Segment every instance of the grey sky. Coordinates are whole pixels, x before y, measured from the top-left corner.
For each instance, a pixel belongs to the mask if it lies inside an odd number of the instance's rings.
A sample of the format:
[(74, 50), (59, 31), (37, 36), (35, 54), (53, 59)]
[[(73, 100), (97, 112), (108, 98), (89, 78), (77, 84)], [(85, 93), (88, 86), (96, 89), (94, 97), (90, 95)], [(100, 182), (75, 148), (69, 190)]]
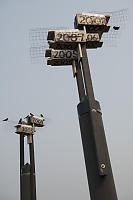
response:
[(0, 200), (19, 200), (19, 137), (14, 132), (13, 126), (20, 117), (24, 117), (30, 112), (37, 114), (43, 113), (48, 119), (45, 127), (37, 131), (35, 137), (35, 153), (37, 181), (37, 200), (49, 199), (48, 200), (56, 199), (70, 200), (74, 199), (79, 200), (89, 200), (89, 194), (80, 135), (76, 106), (79, 103), (76, 82), (72, 76), (71, 66), (52, 68), (38, 64), (31, 65), (29, 55), (29, 31), (31, 28), (56, 26), (68, 26), (73, 27), (74, 16), (79, 12), (88, 12), (93, 10), (104, 11), (113, 11), (125, 8), (129, 8), (129, 18), (127, 27), (115, 48), (104, 48), (97, 50), (88, 51), (89, 60), (91, 68), (93, 84), (96, 97), (100, 102), (103, 113), (103, 117), (106, 134), (118, 196), (120, 200), (133, 200), (132, 184), (133, 176), (133, 160), (132, 156), (133, 148), (133, 121), (132, 117), (133, 103), (133, 94), (132, 89), (133, 81), (132, 76), (133, 72), (132, 63), (132, 38), (133, 28), (132, 24), (133, 14), (133, 0), (117, 0), (108, 1), (104, 0), (98, 1), (99, 0), (88, 1), (84, 0), (80, 1), (71, 0), (63, 1), (59, 0), (55, 1), (45, 1), (41, 0), (35, 1), (4, 0), (0, 0), (0, 23), (1, 27), (0, 36), (0, 90), (1, 94), (0, 113), (0, 120), (8, 116), (11, 120), (8, 124), (0, 122), (0, 132), (1, 136), (0, 145), (0, 157), (1, 161), (0, 182)]

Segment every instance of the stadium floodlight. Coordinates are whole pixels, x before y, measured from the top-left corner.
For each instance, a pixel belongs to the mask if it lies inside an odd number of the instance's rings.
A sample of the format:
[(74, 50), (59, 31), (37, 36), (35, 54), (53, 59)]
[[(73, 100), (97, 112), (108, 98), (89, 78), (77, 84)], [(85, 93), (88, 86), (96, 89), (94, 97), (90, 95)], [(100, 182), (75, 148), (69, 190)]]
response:
[(54, 40), (56, 42), (86, 42), (86, 38), (84, 32), (85, 31), (80, 31), (77, 29), (78, 30), (74, 29), (70, 29), (72, 30), (54, 30), (48, 31), (48, 35), (47, 40)]
[(110, 16), (109, 15), (95, 14), (87, 13), (83, 13), (81, 14), (77, 14), (75, 18), (74, 24), (75, 28), (77, 28), (81, 30), (83, 29), (83, 26), (86, 26), (86, 31), (88, 32), (92, 32), (94, 33), (99, 32), (97, 33), (102, 34), (104, 32), (108, 32), (110, 28), (110, 25), (107, 24), (110, 18)]
[(30, 116), (30, 114), (27, 118), (27, 123), (33, 126), (34, 127), (43, 127), (44, 125), (44, 121), (45, 121), (44, 117), (40, 117), (33, 115)]
[[(78, 108), (78, 112), (80, 128), (85, 160), (88, 183), (90, 191), (90, 196), (92, 200), (100, 200), (98, 199), (107, 200), (117, 200), (117, 195), (114, 182), (111, 165), (109, 157), (104, 128), (102, 119), (101, 110), (99, 102), (95, 99), (91, 77), (90, 68), (89, 66), (87, 53), (86, 49), (91, 46), (93, 48), (97, 48), (102, 46), (101, 36), (104, 32), (108, 32), (111, 26), (108, 23), (110, 16), (106, 15), (87, 13), (89, 14), (77, 14), (75, 18), (75, 28), (79, 28), (74, 30), (58, 30), (48, 31), (48, 38), (49, 47), (54, 49), (46, 50), (46, 57), (51, 57), (48, 60), (48, 64), (53, 65), (65, 65), (65, 63), (68, 59), (66, 55), (65, 51), (68, 52), (68, 48), (77, 51), (78, 59), (70, 59), (73, 67), (74, 76), (76, 77), (79, 95), (80, 102), (77, 107)], [(62, 57), (59, 56), (61, 52)], [(57, 58), (54, 57), (58, 54)], [(57, 59), (58, 62), (54, 61)], [(64, 61), (61, 63), (62, 59)]]
[(45, 57), (51, 57), (47, 60), (47, 64), (53, 66), (67, 65), (71, 65), (73, 64), (73, 60), (77, 60), (78, 58), (78, 52), (74, 50), (61, 50), (47, 49), (45, 53)]
[[(101, 39), (105, 41), (104, 42), (103, 47), (116, 47), (119, 43), (121, 36), (125, 29), (127, 24), (129, 10), (126, 8), (123, 9), (114, 11), (91, 11), (90, 13), (100, 14), (101, 15), (110, 16), (109, 23), (111, 26), (108, 32), (104, 33), (103, 34)], [(59, 26), (55, 25), (57, 26), (52, 26), (46, 27), (44, 26), (36, 28), (30, 29), (29, 33), (30, 51), (31, 64), (39, 63), (44, 66), (45, 66), (46, 62), (45, 63), (46, 59), (44, 59), (44, 52), (46, 48), (48, 48), (47, 36), (48, 30), (55, 30), (70, 29), (73, 27), (65, 26)], [(57, 45), (55, 44), (51, 44), (53, 45), (49, 48), (53, 48)], [(119, 27), (119, 29), (117, 30), (113, 28), (115, 27)], [(81, 28), (78, 29), (82, 29), (82, 25)]]
[(16, 133), (18, 134), (22, 134), (27, 135), (27, 136), (35, 133), (35, 128), (33, 126), (24, 124), (19, 124), (15, 126), (16, 128)]
[(99, 33), (87, 33), (83, 30), (73, 29), (69, 29), (71, 30), (52, 30), (48, 31), (48, 35), (47, 39), (49, 44), (49, 48), (58, 49), (68, 49), (72, 50), (76, 49), (79, 43), (82, 44), (86, 43), (86, 47), (89, 48), (96, 48), (101, 47), (103, 42), (99, 39), (101, 39), (101, 35), (100, 37)]

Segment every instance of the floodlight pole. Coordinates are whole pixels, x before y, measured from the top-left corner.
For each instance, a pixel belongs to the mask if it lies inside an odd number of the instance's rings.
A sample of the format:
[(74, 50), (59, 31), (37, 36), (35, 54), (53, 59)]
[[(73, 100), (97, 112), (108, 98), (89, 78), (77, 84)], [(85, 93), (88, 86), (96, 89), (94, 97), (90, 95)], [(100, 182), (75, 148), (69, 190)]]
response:
[[(84, 153), (86, 168), (91, 200), (117, 200), (117, 196), (114, 181), (110, 162), (106, 140), (104, 130), (99, 102), (95, 100), (92, 83), (87, 54), (86, 49), (86, 45), (82, 45), (82, 52), (83, 56), (81, 60), (82, 68), (82, 72), (80, 68), (80, 64), (76, 65), (77, 67), (77, 71), (76, 75), (77, 83), (79, 94), (80, 102), (77, 107), (78, 111), (79, 119), (81, 134), (82, 141)], [(81, 76), (83, 71), (83, 77)]]
[[(20, 200), (36, 200), (36, 186), (35, 171), (35, 167), (34, 148), (34, 143), (33, 136), (35, 132), (36, 132), (35, 127), (43, 127), (44, 125), (44, 120), (45, 120), (42, 114), (38, 117), (30, 113), (30, 117), (29, 115), (26, 117), (28, 122), (22, 121), (22, 117), (19, 121), (18, 125), (14, 126), (16, 127), (16, 133), (19, 134), (20, 134)], [(30, 164), (28, 163), (25, 164), (24, 159), (24, 139), (25, 135), (27, 138), (27, 142), (29, 146), (29, 150)]]
[(20, 200), (31, 200), (30, 182), (30, 164), (26, 163), (28, 164), (25, 164), (24, 159), (24, 138), (25, 136), (22, 132), (20, 135)]
[[(80, 102), (77, 107), (78, 111), (79, 121), (84, 154), (87, 174), (88, 182), (90, 193), (91, 200), (117, 200), (117, 196), (113, 176), (109, 156), (108, 149), (105, 136), (104, 128), (102, 118), (102, 114), (99, 102), (95, 100), (92, 83), (86, 48), (97, 48), (102, 46), (101, 36), (105, 32), (109, 32), (110, 25), (107, 24), (110, 17), (106, 15), (100, 15), (86, 14), (77, 14), (75, 18), (75, 26), (76, 30), (62, 31), (49, 31), (47, 39), (49, 41), (49, 45), (50, 49), (46, 50), (45, 57), (51, 57), (47, 60), (47, 64), (52, 66), (63, 65), (67, 65), (72, 64), (73, 74), (76, 78)], [(71, 52), (71, 56), (68, 58), (66, 51), (69, 49), (74, 49), (72, 50), (77, 51), (76, 54)], [(60, 56), (59, 52), (61, 48), (63, 52), (64, 56)], [(51, 54), (55, 51), (58, 54)], [(52, 52), (51, 48), (55, 49)]]
[(34, 144), (33, 135), (31, 136), (32, 138), (32, 143), (29, 143), (29, 147), (30, 157), (30, 186), (31, 196), (31, 200), (36, 200), (36, 187), (35, 172), (35, 166), (34, 151)]
[(33, 135), (31, 135), (31, 143), (29, 143), (29, 148), (30, 164), (24, 164), (24, 134), (20, 134), (20, 200), (36, 200), (36, 188), (35, 171), (35, 167), (34, 150), (34, 146)]
[(22, 175), (23, 176), (22, 172), (22, 168), (24, 165), (24, 134), (20, 134), (20, 199), (22, 200), (23, 192), (22, 177), (23, 179)]

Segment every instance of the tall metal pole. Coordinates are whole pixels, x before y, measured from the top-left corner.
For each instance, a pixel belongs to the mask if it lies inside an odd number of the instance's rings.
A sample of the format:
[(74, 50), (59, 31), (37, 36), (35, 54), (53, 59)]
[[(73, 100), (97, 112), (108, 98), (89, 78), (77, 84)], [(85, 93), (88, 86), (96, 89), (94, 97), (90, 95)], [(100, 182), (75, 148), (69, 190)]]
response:
[(22, 170), (22, 169), (24, 165), (24, 134), (20, 134), (20, 199), (22, 200), (23, 189), (22, 178), (23, 178), (22, 175), (23, 177)]
[[(49, 46), (52, 50), (50, 49), (46, 50), (46, 57), (50, 57), (47, 62), (48, 65), (56, 66), (59, 65), (68, 65), (72, 62), (72, 66), (74, 77), (76, 77), (79, 96), (80, 102), (78, 106), (77, 105), (83, 147), (86, 167), (88, 182), (90, 193), (91, 200), (117, 200), (117, 196), (113, 177), (111, 165), (109, 157), (108, 149), (105, 136), (104, 128), (102, 118), (102, 114), (99, 102), (95, 100), (91, 77), (86, 48), (97, 48), (102, 46), (101, 37), (102, 33), (108, 32), (110, 26), (107, 24), (110, 16), (87, 14), (77, 14), (75, 20), (75, 28), (81, 29), (80, 30), (60, 31), (49, 31), (48, 34)], [(68, 60), (67, 54), (67, 50), (68, 46), (65, 39), (66, 35), (71, 44), (68, 48), (75, 49), (76, 44), (78, 51), (77, 53), (71, 52), (71, 55)], [(64, 52), (63, 58), (59, 53), (60, 49)], [(57, 52), (56, 57), (54, 52)]]
[(35, 166), (34, 151), (34, 146), (33, 135), (31, 135), (32, 139), (32, 143), (29, 143), (29, 147), (30, 157), (30, 184), (31, 196), (31, 200), (36, 200), (36, 187), (35, 172)]
[(108, 150), (105, 136), (103, 124), (102, 119), (102, 115), (100, 107), (99, 102), (95, 100), (94, 95), (92, 84), (90, 71), (88, 61), (86, 49), (86, 45), (82, 45), (82, 55), (83, 53), (82, 62), (82, 68), (84, 77), (84, 81), (86, 90), (86, 98), (82, 99), (77, 108), (78, 108), (78, 112), (81, 132), (82, 141), (84, 153), (88, 182), (90, 193), (91, 200), (117, 200), (117, 196), (114, 181), (110, 162)]

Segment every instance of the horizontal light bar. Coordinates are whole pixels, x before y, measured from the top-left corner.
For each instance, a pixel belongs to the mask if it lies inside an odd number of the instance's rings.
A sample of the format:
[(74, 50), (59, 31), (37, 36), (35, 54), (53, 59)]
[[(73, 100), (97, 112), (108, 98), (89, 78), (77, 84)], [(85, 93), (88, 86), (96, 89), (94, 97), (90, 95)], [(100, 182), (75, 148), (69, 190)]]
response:
[(110, 27), (108, 24), (107, 24), (110, 18), (110, 16), (108, 15), (95, 14), (89, 13), (81, 13), (76, 15), (74, 25), (75, 23), (75, 28), (77, 28), (81, 30), (83, 30), (83, 26), (85, 26), (87, 30), (87, 32), (99, 32), (101, 34), (104, 32), (108, 32)]
[(102, 42), (101, 41), (100, 39), (101, 37), (102, 36), (97, 33), (87, 33), (86, 35), (86, 32), (82, 30), (83, 31), (79, 30), (55, 30), (51, 31), (48, 31), (48, 40), (52, 40), (47, 43), (49, 43), (49, 47), (55, 49), (71, 49), (75, 50), (77, 48), (77, 44), (80, 43), (86, 43), (86, 46), (89, 48), (96, 48), (101, 47)]
[(28, 116), (27, 120), (28, 124), (31, 124), (35, 126), (36, 127), (43, 127), (44, 125), (44, 121), (46, 120), (42, 117), (39, 117), (34, 115), (32, 116)]
[[(59, 43), (52, 41), (47, 42), (49, 43), (49, 48), (56, 49), (71, 50), (77, 50), (78, 44), (79, 43), (69, 43), (71, 42), (67, 43)], [(102, 47), (103, 41), (99, 40), (101, 41), (88, 41), (84, 44), (86, 44), (86, 48), (89, 49)]]
[(79, 30), (74, 31), (72, 30), (66, 30), (68, 31), (62, 30), (57, 30), (53, 31), (48, 31), (48, 40), (51, 40), (57, 42), (64, 42), (68, 43), (66, 42), (73, 43), (80, 43), (78, 42), (82, 43), (88, 41), (99, 41), (101, 37), (100, 36), (98, 33), (90, 33), (86, 34), (86, 32), (82, 30), (83, 31)]
[(89, 13), (80, 13), (82, 14), (77, 14), (75, 18), (75, 20), (78, 26), (79, 25), (107, 25), (108, 21), (109, 21), (110, 17), (109, 15), (93, 14)]
[(45, 56), (46, 57), (51, 57), (49, 58), (54, 59), (69, 60), (74, 60), (78, 59), (78, 52), (74, 50), (58, 50), (50, 49), (46, 49)]
[(52, 40), (56, 42), (85, 42), (86, 40), (86, 36), (84, 31), (74, 30), (57, 30), (53, 31), (48, 31), (48, 35), (47, 39), (49, 40)]
[(16, 128), (16, 133), (21, 134), (27, 135), (32, 134), (34, 134), (35, 130), (35, 128), (30, 125), (20, 124), (19, 124), (15, 126)]
[(59, 66), (72, 65), (73, 61), (74, 60), (66, 59), (68, 60), (64, 59), (48, 59), (47, 61), (47, 65), (55, 66)]

